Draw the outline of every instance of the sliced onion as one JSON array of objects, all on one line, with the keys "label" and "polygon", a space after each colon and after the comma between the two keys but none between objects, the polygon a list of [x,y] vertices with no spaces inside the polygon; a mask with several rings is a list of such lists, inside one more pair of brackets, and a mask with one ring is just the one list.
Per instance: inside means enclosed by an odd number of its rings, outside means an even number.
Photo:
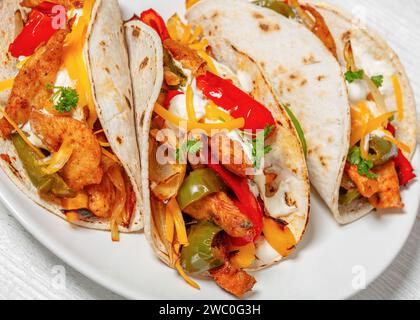
[{"label": "sliced onion", "polygon": [[67,163],[72,155],[73,151],[74,151],[74,147],[70,140],[64,140],[59,150],[55,153],[47,160],[43,162],[44,164],[49,165],[45,168],[43,168],[43,172],[48,175],[51,175],[61,170]]}]

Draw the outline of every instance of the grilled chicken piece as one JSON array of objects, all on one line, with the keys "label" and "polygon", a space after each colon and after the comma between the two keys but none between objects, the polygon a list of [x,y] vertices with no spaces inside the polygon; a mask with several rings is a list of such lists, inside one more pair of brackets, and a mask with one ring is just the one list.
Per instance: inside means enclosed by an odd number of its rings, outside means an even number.
[{"label": "grilled chicken piece", "polygon": [[378,180],[376,179],[369,179],[368,177],[360,175],[358,172],[358,169],[356,165],[349,165],[351,166],[346,166],[346,172],[352,181],[353,181],[361,195],[366,198],[370,198],[371,197],[378,192],[380,188],[380,184]]},{"label": "grilled chicken piece", "polygon": [[210,270],[211,275],[219,286],[228,292],[240,298],[245,294],[251,290],[256,282],[255,278],[248,274],[244,271],[239,268],[235,267],[230,261],[230,256],[228,252],[226,234],[224,233],[219,233],[214,240],[212,245],[213,249],[224,262],[222,266]]},{"label": "grilled chicken piece", "polygon": [[174,59],[180,62],[184,68],[191,70],[194,76],[198,76],[203,75],[207,72],[207,65],[206,61],[197,54],[197,52],[191,49],[187,46],[177,41],[170,39],[164,40],[164,47],[170,52]]},{"label": "grilled chicken piece", "polygon": [[228,292],[234,295],[239,298],[243,297],[243,295],[252,290],[252,289],[256,282],[255,278],[244,271],[234,266],[228,261],[226,261],[223,266],[210,270],[211,275],[219,286]]},{"label": "grilled chicken piece", "polygon": [[31,115],[30,123],[33,130],[37,136],[41,137],[43,143],[53,152],[57,152],[66,138],[74,146],[74,150],[70,158],[64,167],[60,172],[67,184],[75,191],[80,191],[86,186],[93,184],[98,184],[102,181],[103,171],[101,164],[102,151],[100,146],[96,137],[86,124],[71,118],[60,116],[48,116],[38,111],[34,111]]},{"label": "grilled chicken piece", "polygon": [[250,219],[245,216],[228,196],[223,192],[219,192],[207,196],[193,203],[183,210],[187,214],[198,220],[211,220],[218,225],[229,235],[233,237],[240,237],[253,238],[253,224]]},{"label": "grilled chicken piece", "polygon": [[[52,91],[47,88],[47,84],[54,84],[56,79],[57,74],[62,64],[63,48],[65,38],[68,33],[68,30],[58,30],[50,39],[46,44],[37,49],[33,56],[25,63],[15,79],[12,91],[5,109],[5,111],[11,119],[19,125],[25,124],[28,120],[32,109],[41,109],[52,94]],[[9,138],[13,128],[5,118],[0,120],[0,130],[4,138]]]},{"label": "grilled chicken piece", "polygon": [[95,216],[102,218],[111,218],[112,210],[115,198],[115,190],[114,186],[108,177],[105,175],[102,180],[100,184],[88,186],[86,190],[88,194],[89,202],[89,208]]},{"label": "grilled chicken piece", "polygon": [[[66,9],[70,9],[70,8],[79,6],[80,8],[80,4],[83,4],[83,1],[79,0],[51,0],[50,2],[54,3],[55,4],[64,6]],[[33,8],[38,6],[43,2],[46,0],[22,0],[20,4],[24,7]]]},{"label": "grilled chicken piece", "polygon": [[374,207],[378,209],[400,209],[404,207],[404,205],[401,200],[398,175],[393,161],[390,161],[384,165],[373,170],[378,176],[379,191],[369,199],[370,204]]},{"label": "grilled chicken piece", "polygon": [[249,172],[252,172],[253,165],[250,159],[248,158],[239,142],[222,135],[218,135],[212,139],[212,150],[216,150],[219,152],[214,156],[217,156],[220,163],[227,169],[236,175],[240,177],[246,178],[249,174]]}]

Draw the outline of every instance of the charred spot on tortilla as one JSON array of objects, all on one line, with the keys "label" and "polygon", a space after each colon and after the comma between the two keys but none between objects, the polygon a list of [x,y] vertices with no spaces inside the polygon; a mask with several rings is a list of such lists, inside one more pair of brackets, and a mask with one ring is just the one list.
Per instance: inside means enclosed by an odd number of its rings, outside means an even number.
[{"label": "charred spot on tortilla", "polygon": [[304,57],[302,60],[303,64],[306,65],[310,65],[320,63],[320,61],[316,60],[316,59],[311,53],[308,57]]},{"label": "charred spot on tortilla", "polygon": [[352,34],[351,30],[347,30],[349,31],[344,32],[341,37],[342,41],[344,42],[348,42],[351,38]]},{"label": "charred spot on tortilla", "polygon": [[143,61],[141,62],[139,67],[140,71],[147,67],[147,66],[149,62],[149,57],[145,57]]},{"label": "charred spot on tortilla", "polygon": [[132,26],[132,36],[135,38],[139,38],[141,33],[141,32],[140,28],[136,26]]},{"label": "charred spot on tortilla", "polygon": [[286,204],[290,207],[293,207],[297,205],[297,202],[296,201],[289,192],[286,192],[284,198],[285,196],[285,200]]},{"label": "charred spot on tortilla", "polygon": [[105,48],[106,46],[106,42],[102,40],[100,43],[99,43],[102,48]]},{"label": "charred spot on tortilla", "polygon": [[212,15],[211,19],[215,19],[219,16],[219,12],[217,11]]},{"label": "charred spot on tortilla", "polygon": [[319,75],[316,79],[319,81],[321,81],[325,79],[327,77],[323,75]]},{"label": "charred spot on tortilla", "polygon": [[324,157],[322,156],[320,156],[320,162],[323,167],[327,167],[327,164]]},{"label": "charred spot on tortilla", "polygon": [[123,138],[119,136],[117,136],[116,141],[117,139],[117,143],[121,145],[123,142]]},{"label": "charred spot on tortilla", "polygon": [[109,75],[110,73],[110,69],[108,67],[104,67],[104,71],[108,73]]},{"label": "charred spot on tortilla", "polygon": [[13,165],[13,163],[9,155],[5,154],[1,154],[0,157],[3,161],[5,161],[14,175],[19,178],[22,179],[22,178],[19,172]]},{"label": "charred spot on tortilla", "polygon": [[279,31],[281,29],[279,24],[275,24],[271,25],[266,23],[262,23],[262,21],[259,25],[259,28],[264,32]]},{"label": "charred spot on tortilla", "polygon": [[264,19],[264,15],[260,14],[262,13],[254,12],[253,15],[254,18],[258,20],[260,19]]},{"label": "charred spot on tortilla", "polygon": [[303,79],[300,84],[301,87],[305,86],[308,82],[306,79]]},{"label": "charred spot on tortilla", "polygon": [[125,95],[124,96],[124,97],[126,101],[126,103],[129,109],[132,109],[132,107],[130,99]]}]

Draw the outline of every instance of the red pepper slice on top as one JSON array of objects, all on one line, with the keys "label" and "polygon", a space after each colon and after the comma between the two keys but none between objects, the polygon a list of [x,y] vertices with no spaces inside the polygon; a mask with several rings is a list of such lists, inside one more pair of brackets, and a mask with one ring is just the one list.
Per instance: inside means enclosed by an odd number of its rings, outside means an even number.
[{"label": "red pepper slice on top", "polygon": [[254,239],[238,238],[231,238],[232,243],[236,245],[241,246],[254,241],[259,237],[262,231],[263,223],[263,210],[258,201],[250,189],[246,178],[239,177],[229,171],[219,164],[214,164],[214,161],[211,156],[211,152],[209,152],[209,159],[208,167],[220,176],[226,184],[233,192],[237,198],[234,202],[241,212],[247,216],[252,221],[254,228]]},{"label": "red pepper slice on top", "polygon": [[239,118],[243,117],[245,120],[245,125],[243,129],[248,129],[254,132],[265,129],[268,125],[270,127],[275,125],[275,121],[271,112],[263,105],[255,100],[248,94],[238,88],[229,80],[224,79],[208,71],[205,75],[196,78],[197,88],[201,90],[206,97],[212,101],[218,106],[230,112],[231,116],[235,118]]},{"label": "red pepper slice on top", "polygon": [[162,17],[154,10],[152,8],[141,13],[140,17],[135,16],[131,19],[138,19],[152,28],[158,33],[162,41],[162,42],[168,39],[169,38],[169,34],[167,29],[166,24]]},{"label": "red pepper slice on top", "polygon": [[53,13],[53,8],[57,5],[50,2],[42,2],[41,4],[33,9],[29,15],[28,21],[21,32],[16,38],[14,42],[9,47],[9,51],[13,57],[17,58],[21,56],[31,56],[40,45],[48,41],[59,29],[54,28],[54,18],[60,13]]},{"label": "red pepper slice on top", "polygon": [[[400,149],[398,151],[398,156],[394,159],[394,163],[397,171],[398,172],[399,180],[401,186],[405,186],[409,183],[414,179],[416,178],[416,176],[414,172],[414,170],[410,162],[404,155]],[[389,123],[387,127],[387,130],[394,136],[395,136],[396,130],[394,126],[390,123]]]}]

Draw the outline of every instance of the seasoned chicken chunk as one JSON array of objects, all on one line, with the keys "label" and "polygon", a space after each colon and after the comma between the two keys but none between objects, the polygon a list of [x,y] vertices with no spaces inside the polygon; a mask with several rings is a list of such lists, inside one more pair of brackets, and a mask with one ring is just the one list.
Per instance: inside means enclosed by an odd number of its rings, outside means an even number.
[{"label": "seasoned chicken chunk", "polygon": [[404,207],[404,205],[401,200],[398,175],[393,161],[390,161],[384,165],[373,170],[378,176],[379,191],[369,199],[371,205],[378,209],[400,209]]},{"label": "seasoned chicken chunk", "polygon": [[254,233],[252,221],[242,213],[230,198],[223,192],[219,192],[207,196],[193,203],[183,210],[187,214],[198,220],[210,220],[218,225],[229,235],[233,237],[240,237],[253,238],[253,233]]},{"label": "seasoned chicken chunk", "polygon": [[226,261],[223,266],[210,270],[210,273],[218,285],[225,290],[230,293],[240,298],[245,294],[250,291],[251,291],[256,282],[255,278],[244,271],[232,265],[230,262]]},{"label": "seasoned chicken chunk", "polygon": [[86,190],[88,194],[89,202],[89,208],[95,216],[102,218],[111,218],[112,210],[115,198],[115,190],[114,186],[108,177],[105,175],[102,180],[100,184],[88,186]]},{"label": "seasoned chicken chunk", "polygon": [[[47,86],[49,84],[54,84],[56,80],[57,74],[62,64],[63,48],[65,38],[68,32],[67,30],[60,30],[54,34],[46,44],[37,49],[33,56],[25,63],[15,79],[12,91],[5,109],[5,111],[10,118],[19,125],[25,124],[29,119],[30,113],[32,109],[41,109],[53,93]],[[5,118],[0,120],[0,130],[4,138],[8,138],[13,131],[12,127]]]},{"label": "seasoned chicken chunk", "polygon": [[361,195],[364,197],[369,198],[379,191],[380,185],[378,184],[380,184],[377,179],[369,179],[368,177],[360,175],[358,172],[358,169],[356,165],[352,165],[350,166],[346,166],[346,172],[352,181],[353,181]]},{"label": "seasoned chicken chunk", "polygon": [[174,59],[180,62],[184,68],[191,70],[194,76],[197,76],[205,74],[207,70],[207,64],[205,60],[198,55],[196,51],[191,49],[187,46],[181,43],[171,39],[164,40],[164,47],[170,52]]},{"label": "seasoned chicken chunk", "polygon": [[37,111],[33,111],[31,117],[31,127],[34,131],[36,135],[40,137],[43,143],[53,152],[57,152],[66,138],[74,146],[74,150],[69,160],[60,173],[68,185],[76,191],[82,190],[86,186],[94,184],[98,184],[102,181],[103,171],[101,164],[102,151],[96,137],[85,123],[67,117],[53,116],[49,116]]}]

